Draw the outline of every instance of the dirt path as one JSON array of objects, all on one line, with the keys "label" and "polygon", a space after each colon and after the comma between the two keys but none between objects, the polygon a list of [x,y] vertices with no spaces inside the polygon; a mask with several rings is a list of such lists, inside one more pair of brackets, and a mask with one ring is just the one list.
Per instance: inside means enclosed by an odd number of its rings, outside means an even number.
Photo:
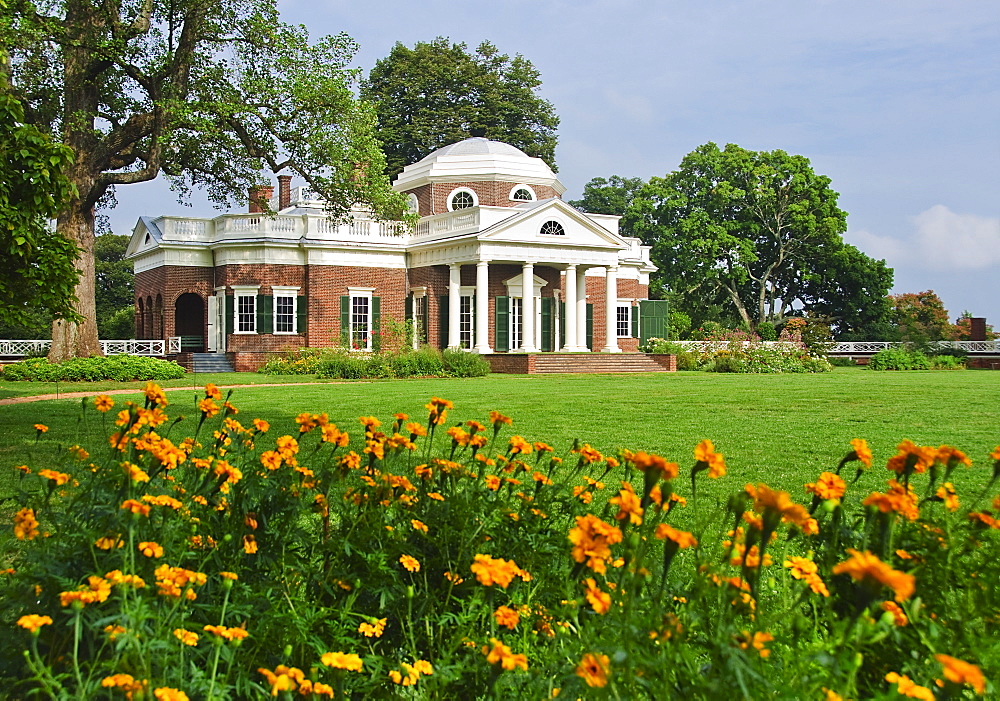
[{"label": "dirt path", "polygon": [[[87,391],[65,392],[0,399],[0,406],[58,399],[70,399],[97,396],[102,394],[115,395],[142,393],[143,389],[123,389],[100,391]],[[354,382],[348,383],[342,382],[304,382],[300,383],[274,383],[227,385],[218,386],[220,390],[239,388],[274,387],[287,387],[317,385],[344,384],[358,384]],[[194,386],[163,388],[164,392],[181,391],[190,391],[200,389]]]}]

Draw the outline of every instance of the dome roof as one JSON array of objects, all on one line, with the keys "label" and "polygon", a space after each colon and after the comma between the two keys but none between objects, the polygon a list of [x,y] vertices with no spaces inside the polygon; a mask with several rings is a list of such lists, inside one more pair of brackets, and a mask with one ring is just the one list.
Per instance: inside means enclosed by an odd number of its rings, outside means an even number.
[{"label": "dome roof", "polygon": [[437,149],[419,161],[404,168],[393,184],[397,191],[405,192],[431,182],[447,182],[494,181],[551,186],[560,195],[566,190],[549,166],[540,158],[529,156],[520,149],[504,142],[491,140],[483,137],[472,137]]},{"label": "dome roof", "polygon": [[472,137],[462,141],[447,145],[437,149],[424,158],[420,162],[435,159],[441,156],[467,156],[490,155],[500,155],[527,158],[531,157],[516,147],[500,141],[495,141],[482,137]]}]

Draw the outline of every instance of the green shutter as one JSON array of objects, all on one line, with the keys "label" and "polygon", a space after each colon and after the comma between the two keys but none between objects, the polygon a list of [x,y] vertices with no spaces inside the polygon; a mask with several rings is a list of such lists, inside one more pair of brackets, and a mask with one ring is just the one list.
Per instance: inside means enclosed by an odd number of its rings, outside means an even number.
[{"label": "green shutter", "polygon": [[589,350],[593,351],[594,348],[593,343],[593,303],[586,303],[586,345]]},{"label": "green shutter", "polygon": [[307,296],[298,296],[296,299],[296,331],[300,334],[306,334],[308,330]]},{"label": "green shutter", "polygon": [[509,351],[509,327],[510,305],[510,297],[506,296],[499,296],[495,298],[495,334],[496,338],[494,350],[498,352],[505,352]]},{"label": "green shutter", "polygon": [[[559,334],[560,344],[564,347],[566,344],[566,303],[561,301],[559,303]],[[559,347],[554,350],[559,351]]]},{"label": "green shutter", "polygon": [[371,346],[373,351],[378,352],[381,350],[381,330],[380,307],[380,297],[371,297],[371,316],[372,342]]},{"label": "green shutter", "polygon": [[669,306],[667,300],[641,300],[639,304],[640,314],[640,343],[645,343],[652,337],[667,339],[669,334]]},{"label": "green shutter", "polygon": [[449,313],[449,295],[439,296],[439,316],[438,339],[438,345],[440,349],[445,349],[448,345]]},{"label": "green shutter", "polygon": [[405,299],[405,319],[412,321],[414,318],[414,298],[413,294],[408,294]]},{"label": "green shutter", "polygon": [[553,298],[549,297],[541,297],[541,347],[542,352],[552,352],[554,348],[553,327]]},{"label": "green shutter", "polygon": [[429,307],[428,300],[428,296],[426,296],[416,299],[417,303],[420,305],[421,311],[422,326],[419,330],[419,339],[421,343],[425,345],[429,343],[428,316],[428,311]]},{"label": "green shutter", "polygon": [[256,333],[261,333],[272,334],[274,330],[273,327],[273,297],[269,295],[257,295],[256,300]]},{"label": "green shutter", "polygon": [[351,300],[349,296],[340,296],[340,333],[341,343],[344,347],[349,349],[351,347],[350,330]]},{"label": "green shutter", "polygon": [[234,315],[235,311],[234,300],[235,299],[233,295],[227,295],[225,298],[225,333],[230,334],[234,333]]},{"label": "green shutter", "polygon": [[631,338],[639,338],[640,320],[640,306],[631,306]]}]

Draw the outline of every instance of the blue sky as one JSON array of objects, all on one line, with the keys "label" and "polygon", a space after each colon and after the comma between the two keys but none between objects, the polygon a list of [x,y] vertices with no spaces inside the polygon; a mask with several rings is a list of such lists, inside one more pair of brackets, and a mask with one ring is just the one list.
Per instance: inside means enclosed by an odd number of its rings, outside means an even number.
[{"label": "blue sky", "polygon": [[[507,54],[523,53],[541,71],[543,96],[553,102],[561,119],[557,160],[567,199],[578,198],[585,183],[593,177],[663,175],[677,167],[684,155],[708,140],[758,150],[780,149],[809,157],[815,170],[830,177],[849,216],[846,240],[895,268],[895,292],[937,291],[954,318],[966,309],[1000,327],[1000,3],[991,0],[907,1],[745,0],[493,0],[489,1],[278,0],[284,21],[306,24],[314,36],[345,31],[362,45],[355,63],[366,71],[398,41],[408,45],[442,36],[474,46],[487,39]],[[117,233],[130,231],[138,215],[180,214],[212,216],[209,206],[196,198],[194,210],[175,204],[164,184],[121,187],[111,224]]]}]

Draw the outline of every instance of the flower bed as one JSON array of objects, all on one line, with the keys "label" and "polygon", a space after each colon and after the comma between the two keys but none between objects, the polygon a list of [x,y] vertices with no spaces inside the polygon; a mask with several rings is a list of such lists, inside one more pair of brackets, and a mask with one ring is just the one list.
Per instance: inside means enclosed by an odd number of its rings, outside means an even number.
[{"label": "flower bed", "polygon": [[[115,407],[108,396],[95,401],[111,437],[105,446],[70,447],[63,465],[22,466],[4,547],[3,618],[13,640],[0,653],[7,690],[15,696],[139,698],[376,697],[402,692],[425,698],[649,696],[692,698],[889,698],[891,694],[993,693],[998,661],[999,498],[990,501],[1000,468],[999,446],[976,491],[960,495],[950,480],[972,462],[957,449],[902,443],[887,463],[888,487],[868,494],[853,485],[873,463],[865,441],[856,440],[839,465],[804,487],[805,503],[763,484],[735,486],[725,504],[705,497],[702,480],[728,480],[726,462],[707,439],[696,447],[689,469],[639,450],[607,456],[582,443],[563,454],[511,432],[511,418],[498,414],[457,422],[450,402],[432,397],[426,418],[361,416],[355,437],[320,414],[300,413],[293,433],[274,431],[265,421],[239,419],[237,406],[210,384],[192,419],[170,420],[164,392],[150,384],[144,406]],[[38,426],[38,440],[58,440],[59,428]]]}]

